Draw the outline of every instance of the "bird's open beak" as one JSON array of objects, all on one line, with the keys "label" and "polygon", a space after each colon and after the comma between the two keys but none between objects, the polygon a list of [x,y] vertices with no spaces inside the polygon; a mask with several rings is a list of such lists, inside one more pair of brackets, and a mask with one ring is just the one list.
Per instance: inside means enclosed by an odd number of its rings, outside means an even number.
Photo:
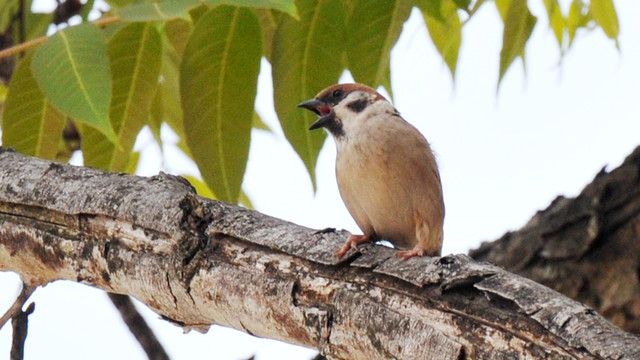
[{"label": "bird's open beak", "polygon": [[327,126],[331,122],[335,121],[335,114],[332,108],[323,102],[319,100],[315,99],[311,99],[303,102],[297,105],[298,107],[307,109],[316,113],[319,117],[309,128],[309,130],[312,130]]},{"label": "bird's open beak", "polygon": [[311,99],[306,101],[305,101],[297,105],[297,107],[307,109],[311,111],[312,111],[318,115],[322,116],[319,109],[322,104],[323,106],[323,102],[319,100],[315,99]]}]

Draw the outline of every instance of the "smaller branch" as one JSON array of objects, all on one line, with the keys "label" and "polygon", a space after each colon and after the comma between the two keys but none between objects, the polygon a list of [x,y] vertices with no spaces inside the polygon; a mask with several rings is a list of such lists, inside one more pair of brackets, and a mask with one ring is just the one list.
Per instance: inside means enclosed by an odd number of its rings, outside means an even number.
[{"label": "smaller branch", "polygon": [[[0,59],[23,52],[39,45],[46,41],[50,37],[46,36],[43,36],[38,38],[22,43],[0,51]],[[111,16],[102,18],[92,22],[98,26],[105,26],[114,23],[118,22],[120,19],[118,15]]]},{"label": "smaller branch", "polygon": [[119,312],[123,320],[128,327],[130,331],[135,337],[147,355],[150,360],[170,360],[169,356],[165,351],[162,345],[158,340],[151,329],[135,307],[129,296],[112,293],[107,293],[110,299]]},{"label": "smaller branch", "polygon": [[35,309],[35,303],[31,303],[25,311],[21,311],[12,318],[13,334],[13,338],[11,351],[10,358],[12,360],[22,360],[24,357],[24,346],[28,330],[28,317]]},{"label": "smaller branch", "polygon": [[8,320],[21,313],[21,309],[24,304],[35,290],[37,286],[30,286],[23,282],[21,292],[18,296],[13,304],[3,315],[0,319],[0,330]]}]

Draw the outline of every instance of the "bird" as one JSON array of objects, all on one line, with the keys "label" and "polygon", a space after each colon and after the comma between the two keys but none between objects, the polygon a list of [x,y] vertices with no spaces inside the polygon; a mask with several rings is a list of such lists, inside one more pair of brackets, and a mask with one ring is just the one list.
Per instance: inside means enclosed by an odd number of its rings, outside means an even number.
[{"label": "bird", "polygon": [[314,98],[301,103],[297,106],[314,112],[318,117],[308,130],[324,128],[335,140],[337,151],[335,169],[339,192],[348,210],[364,235],[350,235],[344,245],[335,253],[339,259],[352,248],[356,251],[359,244],[381,240],[386,240],[401,250],[395,254],[405,260],[417,256],[439,256],[441,252],[445,210],[440,176],[435,156],[428,141],[414,126],[407,122],[387,99],[371,87],[361,84],[350,83],[332,85],[323,90]]}]

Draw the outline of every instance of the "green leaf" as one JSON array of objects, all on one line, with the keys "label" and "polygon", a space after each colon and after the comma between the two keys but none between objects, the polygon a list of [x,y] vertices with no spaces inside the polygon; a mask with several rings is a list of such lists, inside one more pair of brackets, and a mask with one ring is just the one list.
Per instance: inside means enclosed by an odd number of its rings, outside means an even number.
[{"label": "green leaf", "polygon": [[117,144],[117,138],[110,124],[108,115],[111,96],[111,73],[107,59],[107,52],[103,34],[97,26],[89,23],[66,28],[58,32],[36,50],[32,62],[32,70],[39,86],[49,101],[59,110],[77,121],[82,122],[100,131],[111,141]]},{"label": "green leaf", "polygon": [[619,26],[617,14],[612,0],[590,0],[590,11],[594,20],[598,23],[608,37],[616,41],[616,45],[619,32]]},{"label": "green leaf", "polygon": [[[213,193],[205,183],[199,179],[195,177],[188,175],[180,175],[184,178],[189,181],[190,184],[195,188],[198,195],[204,197],[212,199],[217,199]],[[253,206],[250,200],[244,191],[241,191],[239,197],[239,203],[250,209],[253,209]]]},{"label": "green leaf", "polygon": [[138,3],[143,2],[150,2],[146,0],[108,0],[109,7],[112,9],[118,9]]},{"label": "green leaf", "polygon": [[249,209],[254,209],[254,207],[250,199],[247,194],[243,191],[241,191],[239,199],[239,203]]},{"label": "green leaf", "polygon": [[257,17],[249,9],[237,7],[221,6],[214,8],[204,15],[196,24],[186,46],[182,60],[180,85],[182,104],[184,111],[184,125],[187,143],[205,181],[218,199],[228,202],[237,202],[248,157],[251,129],[258,76],[262,51],[260,26]]},{"label": "green leaf", "polygon": [[156,21],[168,20],[178,18],[188,18],[188,11],[192,8],[201,5],[202,1],[198,0],[184,0],[180,1],[166,1],[150,3],[139,3],[126,6],[118,10],[117,13],[123,22]]},{"label": "green leaf", "polygon": [[423,17],[430,17],[442,22],[446,20],[445,19],[441,12],[441,0],[416,0],[415,5],[420,9],[423,14]]},{"label": "green leaf", "polygon": [[525,45],[532,32],[536,22],[536,18],[532,15],[527,6],[527,1],[513,0],[509,4],[506,14],[504,18],[503,45],[500,55],[500,62],[498,87],[502,79],[508,68],[518,55],[524,57]]},{"label": "green leaf", "polygon": [[26,15],[26,39],[32,39],[46,35],[48,28],[52,21],[53,17],[53,13],[36,13],[28,11]]},{"label": "green leaf", "polygon": [[263,130],[268,132],[273,133],[273,132],[269,126],[265,123],[264,123],[262,119],[258,113],[254,111],[252,124],[252,128],[255,129]]},{"label": "green leaf", "polygon": [[184,155],[193,160],[193,156],[191,153],[191,151],[187,144],[185,140],[185,137],[181,137],[175,145],[179,148],[178,149],[182,151]]},{"label": "green leaf", "polygon": [[149,116],[151,102],[156,91],[160,69],[160,63],[162,47],[159,33],[152,23],[130,23],[123,27],[112,36],[108,44],[108,51],[113,77],[113,95],[110,105],[109,117],[121,148],[116,148],[104,135],[92,129],[84,128],[82,145],[83,155],[85,165],[108,170],[122,172],[127,170],[131,154],[137,135],[147,121]]},{"label": "green leaf", "polygon": [[130,157],[129,158],[129,162],[124,172],[127,173],[131,174],[135,174],[136,171],[139,163],[140,157],[140,152],[136,151],[132,152]]},{"label": "green leaf", "polygon": [[326,137],[324,131],[308,131],[309,126],[317,119],[313,113],[297,108],[297,104],[313,97],[322,89],[337,82],[343,70],[341,59],[344,51],[343,45],[345,36],[344,20],[346,15],[340,0],[301,0],[296,2],[300,15],[301,21],[288,17],[283,17],[274,36],[272,55],[272,74],[274,86],[274,105],[286,137],[303,161],[315,187],[315,167],[318,155]]},{"label": "green leaf", "polygon": [[201,16],[208,12],[210,10],[209,6],[205,5],[206,4],[201,4],[201,5],[194,7],[193,7],[188,11],[189,17],[193,23],[195,23],[199,20]]},{"label": "green leaf", "polygon": [[564,46],[563,42],[565,22],[563,15],[562,15],[558,0],[544,0],[544,2],[548,17],[550,26],[562,51]]},{"label": "green leaf", "polygon": [[569,37],[569,47],[571,46],[575,37],[576,32],[578,28],[586,26],[589,18],[588,10],[582,0],[574,0],[571,5],[569,11],[566,21],[566,26],[568,31]]},{"label": "green leaf", "polygon": [[440,0],[441,8],[438,12],[443,19],[439,19],[431,15],[432,11],[422,11],[429,34],[436,48],[447,65],[454,79],[460,45],[462,36],[462,25],[457,10],[456,4],[451,0]]},{"label": "green leaf", "polygon": [[2,146],[9,146],[24,154],[52,160],[55,159],[62,136],[62,131],[66,123],[66,118],[50,105],[39,88],[31,70],[32,53],[28,53],[17,65],[9,84],[9,90],[4,104],[2,118]]},{"label": "green leaf", "polygon": [[195,188],[196,192],[198,195],[206,198],[213,199],[215,200],[216,198],[214,194],[208,186],[204,182],[197,178],[189,175],[180,175],[184,178],[189,181],[190,184]]},{"label": "green leaf", "polygon": [[190,9],[201,4],[205,4],[209,6],[220,5],[231,5],[245,7],[252,7],[270,9],[281,11],[287,13],[295,18],[299,17],[293,0],[183,0],[179,1],[165,1],[153,3],[143,3],[131,5],[118,10],[118,14],[123,21],[151,21],[166,20],[181,17],[186,18]]},{"label": "green leaf", "polygon": [[19,12],[19,0],[5,0],[0,3],[0,33],[4,34],[8,29],[11,25],[15,15]]},{"label": "green leaf", "polygon": [[356,82],[363,83],[375,88],[382,84],[390,91],[390,73],[389,66],[391,49],[395,44],[401,33],[403,24],[409,17],[413,2],[406,0],[391,0],[385,1],[355,0],[353,11],[348,20],[347,41],[347,55],[349,68]]},{"label": "green leaf", "polygon": [[162,94],[158,86],[152,100],[150,111],[146,124],[149,128],[154,138],[160,149],[160,151],[163,155],[164,150],[163,143],[161,135],[161,128],[163,123],[164,107],[162,96]]},{"label": "green leaf", "polygon": [[510,4],[511,4],[511,0],[494,0],[496,7],[503,22],[504,23],[506,18],[508,9]]},{"label": "green leaf", "polygon": [[88,22],[89,20],[89,15],[92,10],[93,10],[94,6],[95,0],[86,0],[86,1],[82,6],[80,10],[79,14],[81,17],[83,22]]},{"label": "green leaf", "polygon": [[174,19],[166,22],[163,27],[163,31],[165,35],[165,39],[167,42],[175,52],[178,57],[181,57],[183,53],[188,39],[193,29],[193,26],[191,22],[183,19]]},{"label": "green leaf", "polygon": [[464,10],[468,10],[471,2],[471,0],[453,0],[453,1],[458,8]]},{"label": "green leaf", "polygon": [[273,11],[266,9],[255,9],[254,11],[257,15],[261,25],[263,37],[263,45],[264,55],[269,62],[271,61],[271,54],[273,39],[275,32],[277,28],[277,19]]},{"label": "green leaf", "polygon": [[[0,83],[0,103],[4,103],[5,100],[8,92],[8,86],[4,84]],[[0,123],[1,121],[1,116],[0,118]]]},{"label": "green leaf", "polygon": [[162,122],[166,122],[178,136],[181,140],[185,138],[182,109],[180,95],[180,75],[179,70],[183,52],[189,36],[193,28],[191,22],[183,19],[177,19],[166,22],[163,28],[164,40],[160,78],[155,100],[156,104],[161,104],[161,108],[155,105],[149,121],[155,123],[150,125],[152,128],[161,126]]}]

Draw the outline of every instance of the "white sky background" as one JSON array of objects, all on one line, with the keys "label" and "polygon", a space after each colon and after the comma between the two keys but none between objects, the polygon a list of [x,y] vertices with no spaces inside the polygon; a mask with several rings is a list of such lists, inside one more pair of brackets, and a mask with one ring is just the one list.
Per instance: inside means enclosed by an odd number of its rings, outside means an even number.
[{"label": "white sky background", "polygon": [[[519,60],[511,67],[496,94],[502,26],[493,4],[487,3],[464,29],[455,85],[431,43],[419,13],[413,14],[392,54],[392,76],[394,103],[403,116],[422,131],[438,154],[446,205],[445,233],[443,254],[465,253],[485,240],[497,239],[507,231],[520,228],[538,210],[544,209],[557,195],[576,196],[604,165],[614,169],[640,142],[640,26],[637,21],[640,10],[640,1],[615,1],[621,24],[620,53],[601,31],[579,32],[573,48],[559,65],[559,53],[553,34],[548,28],[541,1],[529,2],[539,22],[528,45],[526,75]],[[257,110],[274,133],[254,130],[244,188],[258,211],[303,225],[316,228],[335,227],[360,232],[341,201],[334,176],[335,147],[332,140],[327,141],[318,161],[318,192],[314,195],[305,167],[285,139],[273,111],[270,68],[264,61],[259,83]],[[27,359],[114,359],[145,359],[144,355],[104,293],[86,286],[62,281],[40,288],[30,300],[36,302],[36,311],[30,318],[25,355]],[[191,333],[183,336],[181,329],[161,320],[144,306],[139,306],[173,359],[245,359],[255,354],[257,359],[310,359],[315,351],[254,337],[215,325],[207,334]],[[196,168],[176,152],[175,137],[166,132],[166,159],[163,164],[148,132],[139,137],[136,147],[142,151],[140,175],[153,175],[162,170],[176,174],[194,174]],[[0,309],[7,309],[19,289],[19,280],[14,273],[0,273]],[[0,358],[10,350],[10,326],[5,326],[0,335]]]}]

